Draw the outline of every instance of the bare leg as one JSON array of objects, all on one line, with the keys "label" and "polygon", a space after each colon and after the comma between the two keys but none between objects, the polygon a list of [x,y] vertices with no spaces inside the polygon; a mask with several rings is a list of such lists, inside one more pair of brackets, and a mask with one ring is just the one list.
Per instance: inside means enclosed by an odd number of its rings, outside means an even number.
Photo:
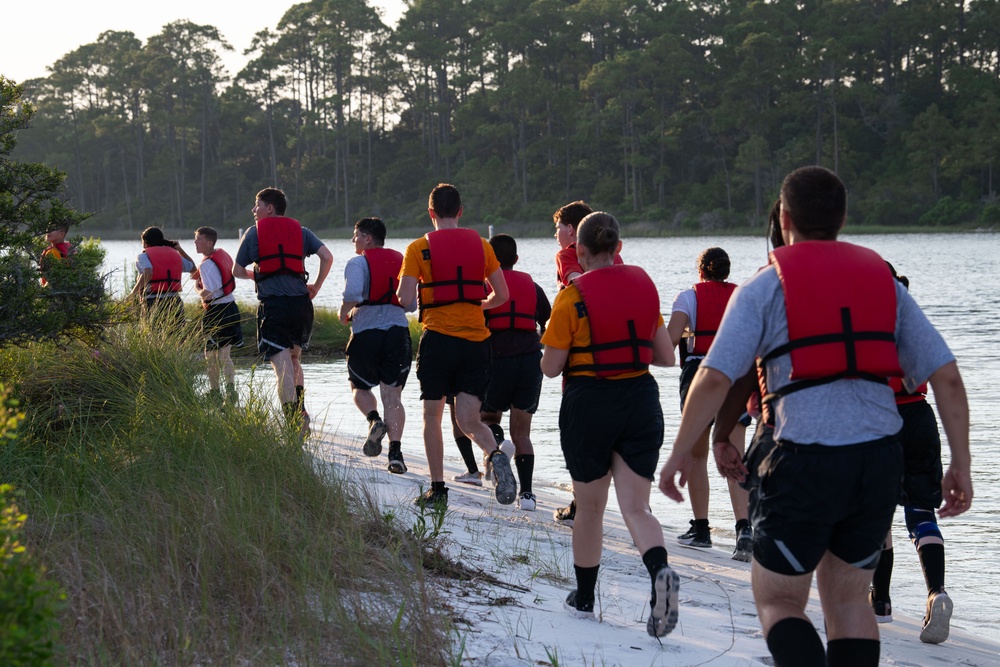
[{"label": "bare leg", "polygon": [[229,386],[235,385],[235,367],[231,355],[232,345],[227,345],[219,350],[219,365],[226,382]]},{"label": "bare leg", "polygon": [[490,429],[481,419],[481,402],[479,398],[468,393],[460,392],[455,396],[454,409],[455,418],[462,431],[480,447],[485,453],[490,453],[497,449],[497,444]]},{"label": "bare leg", "polygon": [[603,540],[603,516],[606,505],[611,478],[610,473],[595,481],[586,483],[574,481],[573,485],[577,508],[572,537],[574,564],[580,568],[595,567],[600,564]]},{"label": "bare leg", "polygon": [[[292,350],[284,350],[279,353],[271,355],[270,360],[276,376],[278,398],[282,404],[288,404],[296,401],[296,374],[297,356],[293,361]],[[298,372],[301,373],[301,366],[298,364]]]},{"label": "bare leg", "polygon": [[520,409],[512,408],[510,412],[510,439],[514,442],[516,456],[527,455],[534,455],[533,445],[530,438],[531,421],[533,415]]},{"label": "bare leg", "polygon": [[441,426],[445,401],[443,398],[436,400],[423,400],[423,431],[425,450],[432,482],[444,482],[443,461],[443,438]]},{"label": "bare leg", "polygon": [[[739,486],[737,482],[727,478],[730,497],[734,515],[736,521],[744,520],[748,518],[748,491]],[[741,455],[744,453],[746,428],[741,424],[737,424],[731,433],[730,438],[730,442],[734,445]]]},{"label": "bare leg", "polygon": [[651,548],[665,546],[661,524],[652,514],[649,504],[651,481],[635,473],[625,462],[616,451],[612,456],[612,475],[615,485],[616,493],[623,518],[640,555],[644,554]]},{"label": "bare leg", "polygon": [[206,374],[209,382],[210,390],[217,393],[220,389],[220,362],[218,350],[205,350],[206,368]]},{"label": "bare leg", "polygon": [[708,475],[708,460],[710,428],[706,428],[699,438],[691,454],[692,458],[691,470],[688,477],[688,488],[692,508],[695,519],[708,519],[709,495],[710,491]]},{"label": "bare leg", "polygon": [[[384,412],[384,420],[390,442],[401,440],[405,424],[405,411],[401,401],[402,386],[392,386],[381,383],[380,390]],[[440,418],[438,422],[440,429]]]}]

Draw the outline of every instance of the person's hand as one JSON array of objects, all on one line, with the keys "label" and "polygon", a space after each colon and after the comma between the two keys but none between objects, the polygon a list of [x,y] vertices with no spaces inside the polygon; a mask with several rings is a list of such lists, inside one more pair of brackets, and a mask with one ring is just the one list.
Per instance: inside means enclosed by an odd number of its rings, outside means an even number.
[{"label": "person's hand", "polygon": [[[679,503],[683,502],[684,498],[678,487],[682,488],[686,486],[689,470],[690,472],[691,460],[691,456],[679,457],[672,452],[662,468],[660,474],[659,488],[667,497]],[[679,472],[680,476],[676,483],[674,477]]]},{"label": "person's hand", "polygon": [[950,465],[942,480],[943,505],[938,513],[940,517],[956,516],[963,513],[971,507],[973,495],[973,489],[970,475],[968,469],[960,469]]},{"label": "person's hand", "polygon": [[742,456],[734,445],[728,441],[718,441],[713,444],[713,452],[718,471],[724,477],[739,482],[743,482],[748,474],[748,470],[743,463]]},{"label": "person's hand", "polygon": [[315,284],[308,284],[307,289],[311,300],[315,298],[318,293],[320,288]]}]

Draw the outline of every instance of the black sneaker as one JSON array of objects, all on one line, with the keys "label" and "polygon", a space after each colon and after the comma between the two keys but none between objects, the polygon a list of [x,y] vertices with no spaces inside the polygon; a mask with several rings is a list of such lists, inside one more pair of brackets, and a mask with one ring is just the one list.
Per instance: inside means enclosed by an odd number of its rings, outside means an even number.
[{"label": "black sneaker", "polygon": [[578,618],[591,619],[595,619],[594,608],[594,600],[587,601],[585,602],[577,599],[578,591],[574,588],[568,595],[564,604],[565,608],[570,611],[572,615]]},{"label": "black sneaker", "polygon": [[709,548],[713,547],[709,527],[696,527],[693,519],[691,522],[692,526],[690,530],[677,538],[679,543],[684,545],[701,548]]},{"label": "black sneaker", "polygon": [[498,449],[491,454],[490,461],[493,473],[495,497],[500,504],[508,505],[514,502],[517,494],[517,484],[510,466],[510,460],[504,452]]},{"label": "black sneaker", "polygon": [[650,603],[650,615],[647,622],[647,631],[650,636],[657,637],[662,637],[670,633],[677,624],[678,616],[678,602],[679,576],[668,566],[664,564],[657,572],[653,579]]},{"label": "black sneaker", "polygon": [[891,600],[875,600],[873,588],[870,588],[869,595],[869,601],[873,609],[877,623],[889,623],[893,621],[892,616]]},{"label": "black sneaker", "polygon": [[737,539],[732,559],[743,562],[749,562],[752,560],[753,540],[751,527],[748,525],[738,530]]},{"label": "black sneaker", "polygon": [[378,456],[382,450],[381,442],[386,434],[386,427],[382,419],[377,418],[369,422],[369,430],[368,435],[363,447],[363,452],[366,456],[373,457]]},{"label": "black sneaker", "polygon": [[568,527],[572,527],[574,522],[576,509],[575,498],[568,506],[554,510],[553,517],[556,522]]},{"label": "black sneaker", "polygon": [[447,508],[448,500],[448,488],[436,491],[432,488],[416,498],[413,503],[423,508],[433,508],[434,506],[441,505]]},{"label": "black sneaker", "polygon": [[390,473],[401,474],[407,472],[407,468],[405,464],[401,450],[401,445],[397,443],[390,443],[388,457],[387,469]]}]

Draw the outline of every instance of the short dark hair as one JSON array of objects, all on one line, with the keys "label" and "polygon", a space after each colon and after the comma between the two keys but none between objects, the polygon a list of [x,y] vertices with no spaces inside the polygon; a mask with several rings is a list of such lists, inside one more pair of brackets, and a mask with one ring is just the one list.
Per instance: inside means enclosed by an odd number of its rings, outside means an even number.
[{"label": "short dark hair", "polygon": [[557,210],[553,215],[553,221],[558,224],[565,224],[571,226],[575,231],[579,224],[585,217],[593,212],[592,208],[582,200],[578,200],[565,205]]},{"label": "short dark hair", "polygon": [[835,239],[846,217],[847,193],[845,185],[835,173],[823,167],[817,166],[808,166],[797,169],[786,176],[782,185],[781,192],[782,209],[788,213],[797,231],[806,239],[821,240],[831,240]]},{"label": "short dark hair", "polygon": [[782,234],[780,217],[781,209],[781,201],[780,197],[773,202],[769,215],[768,228],[768,238],[771,244],[772,248],[784,247],[784,240]]},{"label": "short dark hair", "polygon": [[214,228],[206,226],[202,226],[196,230],[196,234],[203,236],[209,240],[214,244],[218,241],[218,233]]},{"label": "short dark hair", "polygon": [[511,236],[506,234],[497,234],[488,239],[501,266],[505,268],[513,267],[517,260],[517,247],[515,239]]},{"label": "short dark hair", "polygon": [[710,247],[701,252],[698,258],[698,270],[707,280],[724,281],[729,277],[731,265],[730,259],[727,253],[722,248],[716,247]]},{"label": "short dark hair", "polygon": [[618,222],[611,214],[604,212],[593,212],[585,217],[579,224],[577,231],[577,243],[585,247],[593,255],[608,252],[614,252],[620,239],[620,227]]},{"label": "short dark hair", "polygon": [[456,187],[449,184],[441,183],[436,186],[430,194],[428,202],[428,208],[432,210],[437,218],[456,218],[462,209],[462,203],[460,194]]},{"label": "short dark hair", "polygon": [[287,197],[283,191],[274,187],[269,187],[263,189],[256,194],[256,199],[264,202],[265,204],[273,206],[276,214],[280,216],[284,216],[287,206]]},{"label": "short dark hair", "polygon": [[357,221],[354,226],[355,230],[368,234],[373,237],[376,246],[383,246],[386,236],[386,227],[382,219],[375,216],[363,218]]},{"label": "short dark hair", "polygon": [[141,234],[141,239],[147,247],[169,246],[173,246],[174,242],[165,238],[161,229],[155,226],[151,226],[146,228]]}]

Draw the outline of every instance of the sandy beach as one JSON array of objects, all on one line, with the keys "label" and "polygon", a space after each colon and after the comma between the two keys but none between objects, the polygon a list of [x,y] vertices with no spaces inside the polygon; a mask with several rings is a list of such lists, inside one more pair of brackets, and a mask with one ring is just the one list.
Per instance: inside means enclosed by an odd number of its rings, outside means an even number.
[{"label": "sandy beach", "polygon": [[[539,507],[533,513],[495,503],[489,483],[480,488],[449,481],[460,471],[446,456],[445,469],[449,487],[449,507],[443,525],[445,553],[477,574],[469,581],[435,577],[441,607],[451,615],[458,633],[453,640],[463,646],[462,665],[509,667],[535,665],[720,665],[773,665],[758,623],[750,586],[750,564],[730,559],[734,536],[726,542],[724,532],[711,550],[680,546],[673,537],[687,526],[663,525],[670,563],[680,576],[679,621],[675,631],[658,641],[646,634],[645,623],[648,615],[649,579],[620,516],[610,502],[606,515],[604,549],[597,592],[596,621],[573,618],[562,606],[567,592],[574,586],[571,549],[572,529],[555,524],[551,511],[569,503],[570,493],[561,488],[535,487]],[[409,446],[404,452],[409,470],[405,475],[390,475],[385,469],[385,456],[369,459],[360,452],[364,435],[325,434],[313,437],[309,445],[319,464],[331,466],[366,489],[384,509],[409,527],[419,520],[413,500],[430,483],[422,447]],[[970,667],[1000,665],[1000,643],[962,631],[962,607],[956,603],[949,640],[939,645],[922,644],[918,638],[922,619],[894,614],[894,622],[881,625],[881,664],[905,666],[955,664]],[[823,634],[823,616],[814,587],[807,612]]]}]

